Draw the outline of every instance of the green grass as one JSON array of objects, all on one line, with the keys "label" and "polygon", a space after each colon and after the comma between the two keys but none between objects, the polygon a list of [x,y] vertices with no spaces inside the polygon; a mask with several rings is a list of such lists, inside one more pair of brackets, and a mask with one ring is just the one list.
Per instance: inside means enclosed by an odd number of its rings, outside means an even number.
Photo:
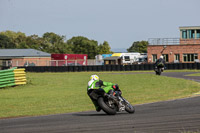
[{"label": "green grass", "polygon": [[111,82],[119,84],[120,88],[122,91],[123,95],[132,105],[172,99],[187,97],[192,95],[192,94],[200,91],[200,84],[196,82],[182,79],[178,79],[167,77],[161,76],[157,76],[153,74],[121,74],[117,72],[113,74],[110,72],[73,72],[68,73],[27,73],[28,84],[23,86],[19,86],[0,89],[0,103],[1,107],[0,112],[0,118],[8,117],[29,116],[33,116],[42,115],[63,113],[85,111],[94,110],[94,106],[89,98],[86,93],[87,83],[91,74],[97,74],[102,80]]},{"label": "green grass", "polygon": [[200,73],[196,73],[194,74],[190,74],[185,76],[200,76]]},{"label": "green grass", "polygon": [[175,70],[169,70],[167,69],[163,72],[200,72],[200,70],[196,69],[185,69],[177,70],[179,69]]}]

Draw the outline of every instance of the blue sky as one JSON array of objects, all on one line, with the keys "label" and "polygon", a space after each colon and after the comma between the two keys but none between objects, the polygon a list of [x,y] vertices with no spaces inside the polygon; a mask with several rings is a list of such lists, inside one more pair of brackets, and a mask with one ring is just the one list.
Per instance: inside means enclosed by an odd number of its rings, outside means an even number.
[{"label": "blue sky", "polygon": [[8,30],[15,31],[19,31],[23,32],[27,35],[31,35],[36,34],[41,36],[46,32],[53,32],[60,35],[65,35],[67,40],[74,36],[83,36],[98,41],[99,44],[104,42],[102,41],[108,41],[112,49],[118,48],[122,48],[126,49],[130,47],[134,41],[148,40],[148,38],[170,38],[179,37],[179,26],[200,26],[200,19],[199,15],[200,11],[199,4],[200,6],[200,0],[0,0],[0,32]]}]

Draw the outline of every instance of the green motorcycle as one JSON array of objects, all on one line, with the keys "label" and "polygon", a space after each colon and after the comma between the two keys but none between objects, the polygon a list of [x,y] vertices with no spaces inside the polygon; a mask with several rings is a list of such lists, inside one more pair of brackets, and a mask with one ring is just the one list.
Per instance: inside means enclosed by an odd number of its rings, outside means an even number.
[{"label": "green motorcycle", "polygon": [[109,115],[114,115],[118,112],[127,111],[129,113],[133,113],[135,112],[135,108],[124,98],[118,93],[122,93],[120,92],[116,91],[112,93],[105,93],[103,96],[99,96],[97,100],[98,102],[98,104],[105,113]]}]

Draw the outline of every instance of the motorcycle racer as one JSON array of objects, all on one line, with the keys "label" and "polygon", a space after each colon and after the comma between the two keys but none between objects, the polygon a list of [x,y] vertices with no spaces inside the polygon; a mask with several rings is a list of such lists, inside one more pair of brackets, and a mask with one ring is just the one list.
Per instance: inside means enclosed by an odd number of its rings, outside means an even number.
[{"label": "motorcycle racer", "polygon": [[155,68],[159,68],[159,67],[163,69],[161,70],[164,70],[165,64],[165,59],[164,61],[162,54],[158,60],[157,60],[155,64]]},{"label": "motorcycle racer", "polygon": [[87,93],[90,98],[92,101],[95,107],[97,112],[99,112],[101,109],[98,104],[97,101],[98,96],[101,95],[106,95],[106,93],[109,93],[114,91],[115,90],[119,89],[118,85],[114,84],[110,82],[107,82],[100,80],[98,76],[96,75],[91,75],[90,80],[88,83],[87,89]]}]

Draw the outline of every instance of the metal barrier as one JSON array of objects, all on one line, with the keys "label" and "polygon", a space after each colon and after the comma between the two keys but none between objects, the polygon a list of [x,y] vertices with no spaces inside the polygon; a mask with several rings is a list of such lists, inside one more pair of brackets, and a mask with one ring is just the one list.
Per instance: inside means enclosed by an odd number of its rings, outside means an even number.
[{"label": "metal barrier", "polygon": [[200,39],[187,39],[173,38],[149,38],[148,41],[149,45],[173,45],[188,44],[200,44]]},{"label": "metal barrier", "polygon": [[180,38],[149,38],[148,41],[149,45],[179,45],[180,43]]},{"label": "metal barrier", "polygon": [[[29,61],[15,60],[4,60],[2,65],[0,66],[7,67],[24,67],[41,66],[87,66],[102,65],[104,64],[104,60],[88,59],[88,60],[84,62],[84,60],[41,60],[43,61],[37,60],[33,60],[29,59]],[[136,63],[138,63],[134,60],[136,59],[130,59],[129,64]],[[124,60],[126,59],[121,59],[122,62],[129,62]]]},{"label": "metal barrier", "polygon": [[79,66],[94,65],[101,64],[99,63],[100,61],[102,65],[103,64],[103,60],[99,61],[98,59],[98,61],[94,59],[88,59],[87,61],[83,60],[41,60],[43,61],[39,60],[36,60],[32,59],[34,60],[29,59],[28,61],[26,60],[3,60],[1,65],[0,63],[0,66],[7,67],[18,67],[25,66],[23,67],[35,66]]}]

